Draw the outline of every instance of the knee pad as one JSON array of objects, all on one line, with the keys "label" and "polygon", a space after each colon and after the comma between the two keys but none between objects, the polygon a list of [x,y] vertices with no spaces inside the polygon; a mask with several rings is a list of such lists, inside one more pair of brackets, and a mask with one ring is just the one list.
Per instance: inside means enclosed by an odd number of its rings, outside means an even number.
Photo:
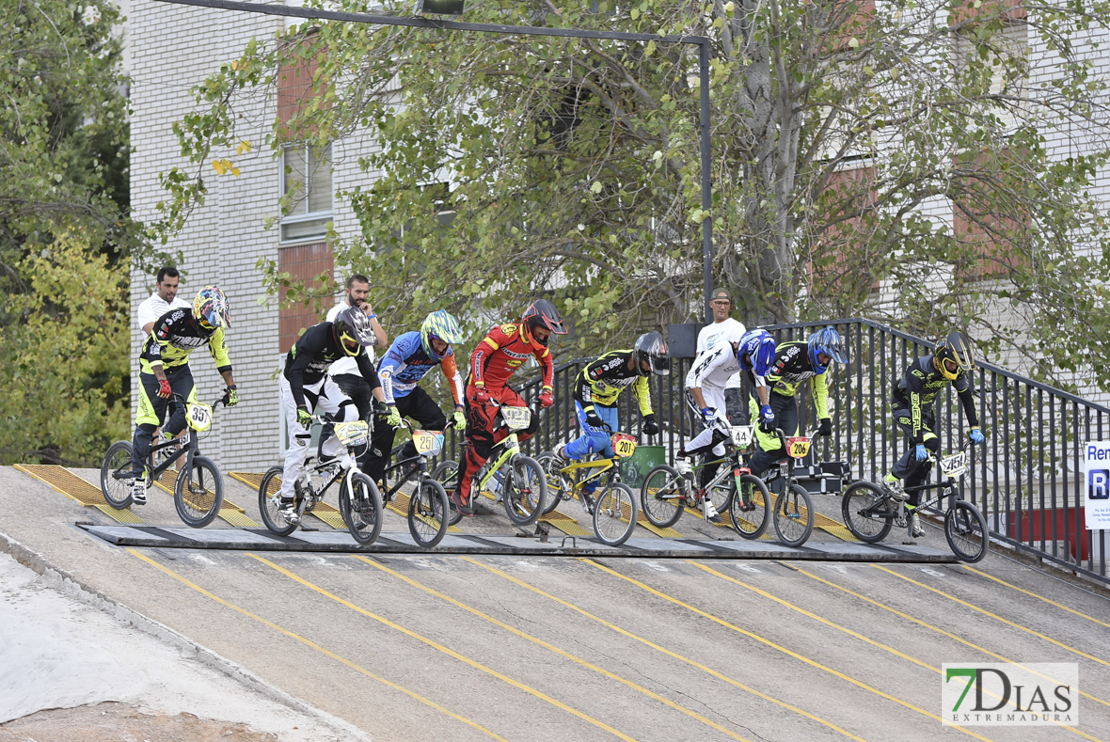
[{"label": "knee pad", "polygon": [[928,449],[935,454],[939,453],[940,445],[939,438],[933,434],[927,434],[922,442],[926,447]]}]

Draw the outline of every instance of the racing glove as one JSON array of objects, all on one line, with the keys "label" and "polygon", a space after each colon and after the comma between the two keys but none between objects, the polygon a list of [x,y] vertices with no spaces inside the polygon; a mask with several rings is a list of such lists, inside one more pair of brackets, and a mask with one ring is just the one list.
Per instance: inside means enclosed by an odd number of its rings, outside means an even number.
[{"label": "racing glove", "polygon": [[656,421],[656,417],[653,413],[648,415],[644,416],[643,421],[642,432],[648,436],[653,436],[659,433],[659,426]]},{"label": "racing glove", "polygon": [[225,397],[224,402],[226,407],[232,407],[239,403],[239,396],[236,389],[236,385],[232,384],[225,389]]},{"label": "racing glove", "polygon": [[770,405],[761,405],[760,412],[760,429],[765,433],[773,432],[774,429],[775,415]]},{"label": "racing glove", "polygon": [[463,410],[457,407],[453,413],[451,422],[456,430],[462,431],[466,426],[466,419]]},{"label": "racing glove", "polygon": [[297,422],[306,430],[310,428],[312,420],[312,416],[306,407],[300,405],[297,409]]},{"label": "racing glove", "polygon": [[172,396],[172,389],[167,379],[159,379],[159,387],[156,395],[161,398],[167,399]]},{"label": "racing glove", "polygon": [[402,423],[401,416],[395,405],[390,405],[385,415],[384,420],[386,424],[394,428],[400,427]]},{"label": "racing glove", "polygon": [[604,424],[600,417],[596,413],[595,409],[592,406],[584,409],[586,426],[596,428],[602,428]]},{"label": "racing glove", "polygon": [[824,418],[819,421],[818,435],[823,436],[829,436],[832,432],[832,425],[831,418]]},{"label": "racing glove", "polygon": [[972,444],[977,445],[982,444],[985,440],[985,438],[981,431],[978,427],[974,427],[969,430],[968,434]]},{"label": "racing glove", "polygon": [[926,460],[928,456],[927,449],[924,444],[917,444],[915,452],[915,458],[917,462],[921,462]]},{"label": "racing glove", "polygon": [[715,408],[709,407],[707,406],[701,410],[706,427],[711,427],[717,422],[717,413]]},{"label": "racing glove", "polygon": [[545,409],[550,408],[554,403],[553,392],[549,389],[545,388],[539,396],[540,405]]},{"label": "racing glove", "polygon": [[490,397],[483,384],[475,384],[476,387],[474,395],[474,401],[478,404],[486,404],[490,401]]}]

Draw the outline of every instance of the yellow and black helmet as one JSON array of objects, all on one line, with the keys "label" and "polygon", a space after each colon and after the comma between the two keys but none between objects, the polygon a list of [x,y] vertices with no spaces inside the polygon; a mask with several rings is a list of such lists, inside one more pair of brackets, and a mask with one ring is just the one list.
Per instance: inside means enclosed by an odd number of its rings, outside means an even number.
[{"label": "yellow and black helmet", "polygon": [[[974,347],[964,333],[960,331],[952,331],[937,341],[934,354],[934,364],[938,371],[949,381],[955,380],[960,374],[972,371],[975,367],[975,358]],[[955,366],[954,370],[945,362],[950,362]]]}]

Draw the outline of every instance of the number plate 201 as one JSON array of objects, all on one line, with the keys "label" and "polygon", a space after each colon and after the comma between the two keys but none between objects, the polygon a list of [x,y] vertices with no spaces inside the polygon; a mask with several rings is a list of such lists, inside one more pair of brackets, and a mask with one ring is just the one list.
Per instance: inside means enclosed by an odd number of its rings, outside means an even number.
[{"label": "number plate 201", "polygon": [[612,441],[613,448],[616,457],[623,458],[631,456],[635,451],[637,444],[635,438],[629,435],[621,433],[613,434]]}]

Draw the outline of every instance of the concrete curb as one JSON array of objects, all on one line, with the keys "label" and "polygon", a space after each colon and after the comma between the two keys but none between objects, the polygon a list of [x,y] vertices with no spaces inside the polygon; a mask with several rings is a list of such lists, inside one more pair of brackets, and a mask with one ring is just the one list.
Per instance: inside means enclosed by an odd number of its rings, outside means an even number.
[{"label": "concrete curb", "polygon": [[372,738],[360,729],[341,719],[306,703],[277,688],[238,664],[191,640],[169,627],[119,603],[52,565],[41,555],[0,531],[0,550],[40,576],[44,584],[60,593],[106,613],[122,623],[127,624],[184,653],[189,657],[279,704],[311,717],[335,732],[337,740],[354,740],[372,742]]}]

